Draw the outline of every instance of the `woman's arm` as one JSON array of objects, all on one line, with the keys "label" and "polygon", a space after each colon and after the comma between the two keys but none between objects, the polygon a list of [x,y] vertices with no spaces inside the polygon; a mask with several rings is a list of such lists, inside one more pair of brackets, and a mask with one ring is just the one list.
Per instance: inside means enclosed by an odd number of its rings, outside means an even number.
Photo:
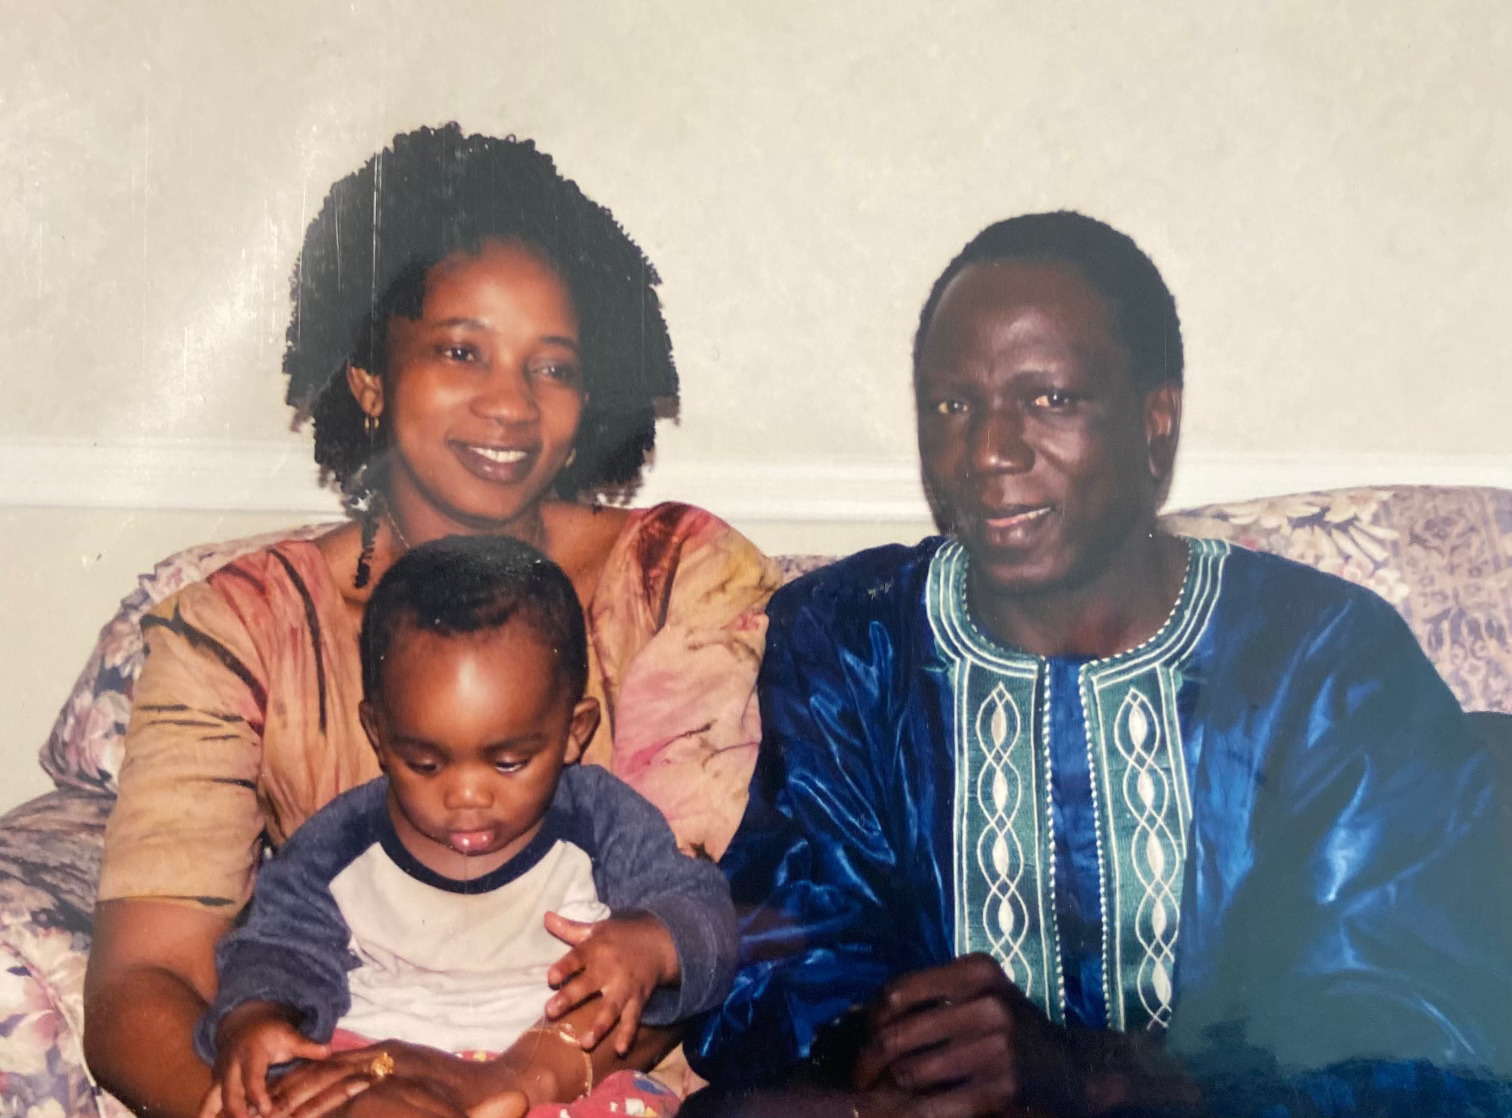
[{"label": "woman's arm", "polygon": [[380,1052],[393,1058],[392,1079],[419,1086],[454,1108],[469,1110],[508,1092],[522,1092],[530,1105],[574,1100],[617,1070],[646,1070],[660,1061],[679,1041],[680,1029],[641,1026],[628,1053],[620,1058],[608,1040],[586,1053],[569,1035],[587,1033],[598,1011],[597,1000],[585,1003],[558,1020],[524,1032],[511,1047],[494,1060],[481,1062],[462,1059],[432,1048],[390,1040],[367,1048],[341,1052],[322,1062],[304,1064],[284,1078],[273,1091],[275,1104],[299,1118],[318,1118],[333,1112],[362,1114],[361,1094],[372,1084],[371,1069]]},{"label": "woman's arm", "polygon": [[249,894],[264,820],[255,789],[261,771],[263,710],[268,684],[257,649],[243,621],[211,585],[197,582],[164,601],[142,620],[145,661],[136,684],[117,801],[107,829],[93,944],[85,983],[85,1057],[100,1082],[144,1114],[194,1115],[210,1084],[210,1070],[193,1052],[193,1032],[216,988],[214,950]]},{"label": "woman's arm", "polygon": [[103,901],[96,907],[94,939],[85,980],[85,1053],[89,1068],[99,1083],[141,1114],[177,1118],[194,1118],[211,1084],[211,1071],[195,1053],[191,1037],[215,990],[214,947],[231,926],[230,920],[196,907],[153,899]]}]

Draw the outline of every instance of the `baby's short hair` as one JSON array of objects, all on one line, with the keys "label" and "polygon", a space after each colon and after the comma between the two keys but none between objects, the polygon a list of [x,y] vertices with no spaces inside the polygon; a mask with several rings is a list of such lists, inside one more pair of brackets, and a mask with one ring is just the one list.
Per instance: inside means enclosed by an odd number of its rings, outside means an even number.
[{"label": "baby's short hair", "polygon": [[586,633],[582,611],[572,584],[560,567],[532,546],[507,536],[452,536],[412,548],[387,570],[367,604],[359,640],[364,696],[373,702],[382,690],[382,665],[399,631],[408,628],[445,637],[473,634],[498,629],[516,619],[530,625],[541,642],[555,653],[555,666],[575,701],[584,693],[588,674]]}]

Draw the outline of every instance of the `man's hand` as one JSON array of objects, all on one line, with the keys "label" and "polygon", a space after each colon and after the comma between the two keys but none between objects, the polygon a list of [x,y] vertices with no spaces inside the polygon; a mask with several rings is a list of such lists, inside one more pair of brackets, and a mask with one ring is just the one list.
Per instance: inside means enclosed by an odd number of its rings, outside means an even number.
[{"label": "man's hand", "polygon": [[906,1113],[935,1118],[964,1118],[1013,1112],[1017,1108],[1071,1117],[1088,1113],[1088,1101],[1068,1033],[1057,1027],[1012,984],[992,957],[979,953],[898,979],[886,988],[873,1009],[869,1037],[856,1064],[853,1083],[875,1106],[861,1105],[861,1112]]},{"label": "man's hand", "polygon": [[329,1046],[311,1041],[297,1030],[297,1012],[281,1004],[260,1001],[241,1004],[225,1016],[216,1033],[217,1060],[214,1070],[215,1085],[207,1095],[201,1110],[201,1118],[212,1118],[223,1112],[233,1118],[249,1118],[249,1113],[269,1117],[275,1112],[266,1081],[269,1066],[296,1059],[325,1060],[330,1054]]},{"label": "man's hand", "polygon": [[590,1050],[613,1031],[615,1053],[624,1057],[634,1041],[642,1010],[657,986],[678,984],[681,977],[675,946],[667,929],[651,915],[641,914],[611,917],[596,923],[582,923],[549,912],[544,919],[547,930],[572,948],[548,970],[547,980],[558,992],[545,1004],[546,1017],[554,1020],[597,995],[603,1004],[587,1030],[579,1033],[582,1048]]}]

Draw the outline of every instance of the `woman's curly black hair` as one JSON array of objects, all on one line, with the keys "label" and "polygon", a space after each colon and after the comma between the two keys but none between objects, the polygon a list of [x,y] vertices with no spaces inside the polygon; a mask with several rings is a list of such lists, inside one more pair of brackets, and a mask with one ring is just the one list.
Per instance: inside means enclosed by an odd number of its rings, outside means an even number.
[{"label": "woman's curly black hair", "polygon": [[456,252],[475,252],[488,240],[520,240],[542,253],[563,276],[580,318],[585,403],[572,459],[553,483],[557,495],[569,499],[589,490],[632,488],[653,446],[657,413],[675,414],[678,384],[668,333],[657,295],[658,274],[608,210],[587,198],[532,141],[464,134],[456,123],[397,135],[390,146],[334,185],[308,230],[291,285],[294,304],[283,365],[297,422],[314,419],[316,463],[354,501],[379,484],[367,466],[386,438],[383,428],[371,439],[344,372],[349,363],[382,374],[390,317],[420,316],[428,271]]}]

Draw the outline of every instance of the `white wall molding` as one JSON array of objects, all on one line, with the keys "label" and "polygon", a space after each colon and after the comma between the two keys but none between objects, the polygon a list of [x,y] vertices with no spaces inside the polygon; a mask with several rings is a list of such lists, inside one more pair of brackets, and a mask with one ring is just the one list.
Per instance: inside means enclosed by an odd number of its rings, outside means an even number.
[{"label": "white wall molding", "polygon": [[[318,485],[307,445],[266,442],[211,442],[143,439],[127,441],[35,440],[0,442],[0,508],[47,507],[150,510],[285,511],[294,516],[331,515],[340,509],[335,495]],[[913,460],[854,462],[815,459],[780,463],[719,460],[662,463],[649,476],[639,500],[681,499],[709,507],[731,520],[854,523],[928,520]],[[1320,489],[1389,484],[1485,485],[1512,488],[1512,455],[1294,453],[1266,454],[1194,452],[1182,455],[1170,502],[1172,507]]]}]

